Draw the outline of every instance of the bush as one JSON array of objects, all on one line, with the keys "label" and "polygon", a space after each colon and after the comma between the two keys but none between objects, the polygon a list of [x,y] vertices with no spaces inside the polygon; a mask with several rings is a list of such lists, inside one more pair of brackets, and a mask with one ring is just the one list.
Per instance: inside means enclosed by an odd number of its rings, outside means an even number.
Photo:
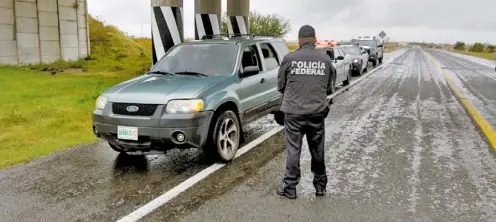
[{"label": "bush", "polygon": [[461,50],[465,50],[465,43],[463,42],[458,41],[458,43],[457,41],[454,47],[454,49]]},{"label": "bush", "polygon": [[488,52],[491,52],[492,53],[496,51],[496,46],[492,45],[488,45],[487,48]]},{"label": "bush", "polygon": [[484,45],[481,43],[475,43],[470,49],[470,51],[475,52],[483,52],[484,50]]},{"label": "bush", "polygon": [[[249,22],[249,32],[254,35],[261,36],[272,36],[282,38],[291,31],[290,22],[289,20],[285,18],[278,14],[262,14],[255,11],[251,11],[249,17],[250,17]],[[225,12],[222,17],[222,24],[221,28],[223,33],[228,33],[227,20],[228,18]]]}]

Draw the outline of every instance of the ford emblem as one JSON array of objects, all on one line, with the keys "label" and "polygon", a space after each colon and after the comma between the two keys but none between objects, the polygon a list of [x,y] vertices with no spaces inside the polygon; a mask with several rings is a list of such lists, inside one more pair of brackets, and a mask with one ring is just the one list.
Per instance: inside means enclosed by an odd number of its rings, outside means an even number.
[{"label": "ford emblem", "polygon": [[136,112],[140,109],[136,106],[132,105],[131,106],[127,106],[126,109],[126,111],[131,112]]}]

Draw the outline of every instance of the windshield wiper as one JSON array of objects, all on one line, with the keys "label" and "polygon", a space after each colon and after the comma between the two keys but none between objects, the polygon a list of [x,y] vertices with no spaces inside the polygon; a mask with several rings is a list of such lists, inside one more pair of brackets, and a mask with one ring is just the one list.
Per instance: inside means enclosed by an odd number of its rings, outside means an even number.
[{"label": "windshield wiper", "polygon": [[209,76],[207,75],[202,73],[196,72],[184,71],[182,72],[176,72],[175,74],[185,75],[200,76]]},{"label": "windshield wiper", "polygon": [[163,71],[152,71],[147,74],[154,74],[169,75],[173,75],[175,74]]}]

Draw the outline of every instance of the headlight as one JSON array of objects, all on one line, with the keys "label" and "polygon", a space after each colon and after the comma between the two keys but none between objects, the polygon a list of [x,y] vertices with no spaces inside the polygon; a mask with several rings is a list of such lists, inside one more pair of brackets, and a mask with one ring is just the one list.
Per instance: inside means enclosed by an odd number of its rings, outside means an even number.
[{"label": "headlight", "polygon": [[354,59],[353,62],[354,63],[358,63],[358,59]]},{"label": "headlight", "polygon": [[203,100],[199,99],[192,99],[190,100],[173,100],[169,101],[166,107],[166,112],[171,114],[182,113],[196,113],[200,112],[203,108],[204,103]]},{"label": "headlight", "polygon": [[96,101],[96,109],[98,109],[103,110],[107,102],[107,99],[109,99],[105,96],[99,96]]}]

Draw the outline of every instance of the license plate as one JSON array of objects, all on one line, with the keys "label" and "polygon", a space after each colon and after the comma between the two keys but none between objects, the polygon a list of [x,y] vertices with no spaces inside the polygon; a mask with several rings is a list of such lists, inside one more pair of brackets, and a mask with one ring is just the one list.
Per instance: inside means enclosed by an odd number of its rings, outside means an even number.
[{"label": "license plate", "polygon": [[119,139],[126,140],[132,140],[137,141],[138,139],[138,128],[136,127],[132,127],[118,126],[117,134],[117,138]]}]

